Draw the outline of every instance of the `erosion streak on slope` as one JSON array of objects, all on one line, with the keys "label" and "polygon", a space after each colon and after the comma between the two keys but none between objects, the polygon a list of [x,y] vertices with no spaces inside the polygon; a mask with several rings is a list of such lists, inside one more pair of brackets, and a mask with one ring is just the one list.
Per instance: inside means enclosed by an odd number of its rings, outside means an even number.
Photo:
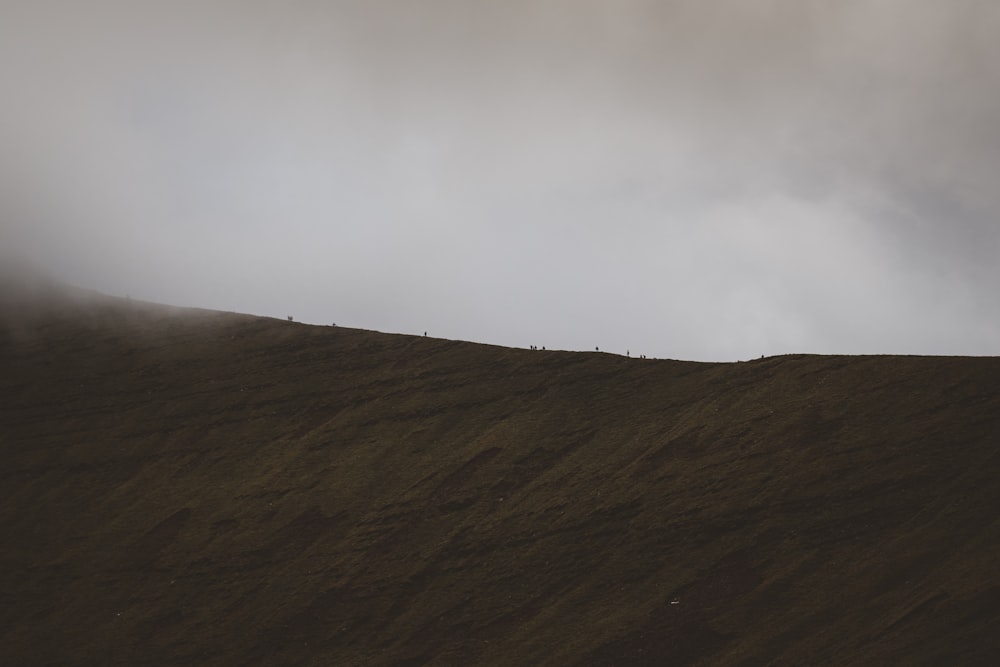
[{"label": "erosion streak on slope", "polygon": [[99,298],[38,312],[0,338],[1,551],[0,658],[4,663],[417,665],[502,664],[976,664],[1000,653],[999,486],[1000,359],[783,356],[734,365],[631,359],[604,354],[521,350],[157,306]]}]

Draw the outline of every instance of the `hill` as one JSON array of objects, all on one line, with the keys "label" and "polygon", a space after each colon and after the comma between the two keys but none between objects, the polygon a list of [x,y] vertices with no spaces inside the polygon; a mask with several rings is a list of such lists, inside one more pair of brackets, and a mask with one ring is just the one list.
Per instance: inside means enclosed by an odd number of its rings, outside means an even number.
[{"label": "hill", "polygon": [[1000,457],[1000,360],[993,358],[782,356],[738,364],[624,358],[607,354],[525,350],[151,305],[105,297],[45,293],[33,305],[6,298],[0,330],[0,663],[12,665],[689,665],[993,664],[1000,651]]}]

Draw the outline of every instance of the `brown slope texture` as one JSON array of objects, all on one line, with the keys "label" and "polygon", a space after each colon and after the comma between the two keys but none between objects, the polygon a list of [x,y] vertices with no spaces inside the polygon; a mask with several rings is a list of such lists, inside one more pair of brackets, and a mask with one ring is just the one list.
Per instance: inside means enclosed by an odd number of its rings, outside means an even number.
[{"label": "brown slope texture", "polygon": [[784,356],[743,363],[699,363],[621,358],[610,354],[523,350],[95,298],[42,308],[8,307],[0,345],[0,535],[0,663],[7,665],[950,665],[995,664],[1000,651],[1000,456],[1000,359],[986,358]]}]

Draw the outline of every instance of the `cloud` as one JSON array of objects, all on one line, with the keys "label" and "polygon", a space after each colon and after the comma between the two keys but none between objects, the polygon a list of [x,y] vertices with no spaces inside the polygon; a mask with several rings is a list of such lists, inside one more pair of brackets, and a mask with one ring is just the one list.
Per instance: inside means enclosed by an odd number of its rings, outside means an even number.
[{"label": "cloud", "polygon": [[486,7],[444,0],[414,3],[186,1],[154,4],[98,1],[17,3],[0,29],[0,132],[4,238],[69,280],[101,289],[188,305],[199,305],[400,331],[423,331],[495,343],[647,351],[652,356],[735,358],[790,351],[993,354],[1000,323],[989,307],[997,280],[999,131],[1000,8],[977,0],[808,2],[785,0],[508,2]]}]

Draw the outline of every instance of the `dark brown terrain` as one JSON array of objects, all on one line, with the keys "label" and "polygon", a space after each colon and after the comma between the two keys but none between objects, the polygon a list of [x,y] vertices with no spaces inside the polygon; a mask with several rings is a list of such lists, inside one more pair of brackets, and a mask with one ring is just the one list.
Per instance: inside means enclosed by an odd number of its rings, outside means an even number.
[{"label": "dark brown terrain", "polygon": [[0,329],[0,665],[1000,665],[1000,358],[782,356],[738,364],[629,359],[608,354],[525,350],[158,306],[104,297],[67,296],[54,292],[6,298]]}]

